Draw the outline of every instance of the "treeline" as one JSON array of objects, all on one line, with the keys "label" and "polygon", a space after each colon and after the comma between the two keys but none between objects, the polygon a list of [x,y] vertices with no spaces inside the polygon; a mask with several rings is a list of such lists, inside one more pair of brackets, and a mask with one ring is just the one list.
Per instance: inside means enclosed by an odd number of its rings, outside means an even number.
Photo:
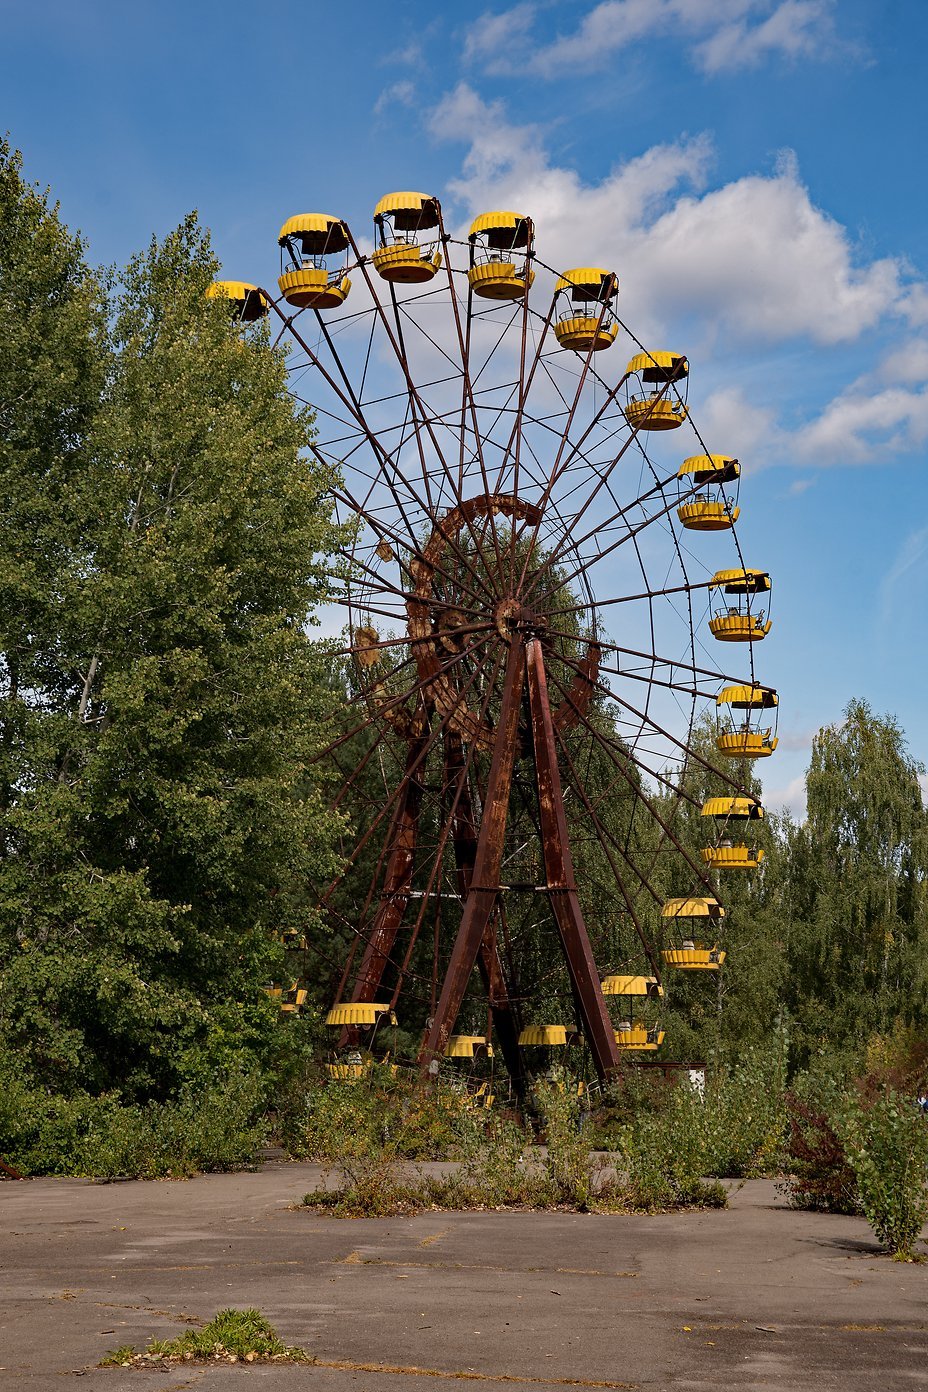
[{"label": "treeline", "polygon": [[224,305],[204,295],[219,266],[194,216],[119,272],[95,272],[47,196],[24,179],[19,156],[3,144],[0,154],[0,838],[0,1111],[30,1116],[103,1097],[138,1106],[271,1072],[279,1049],[278,1010],[260,988],[283,973],[282,929],[312,932],[314,883],[332,872],[337,824],[310,769],[329,715],[328,671],[306,627],[326,592],[329,557],[339,544],[323,469],[308,456],[313,420],[288,395],[285,359],[259,328],[245,341],[232,331]]},{"label": "treeline", "polygon": [[[260,325],[232,333],[225,305],[204,295],[219,267],[194,217],[117,272],[96,272],[48,196],[25,180],[18,154],[0,144],[0,740],[0,1153],[25,1155],[31,1168],[71,1168],[93,1143],[118,1167],[119,1127],[153,1147],[213,1126],[212,1154],[240,1158],[242,1138],[263,1106],[286,1091],[320,1052],[318,1009],[280,1029],[279,1010],[264,988],[293,972],[280,938],[308,940],[310,1006],[328,1004],[352,929],[350,880],[323,923],[317,897],[368,811],[365,785],[334,814],[318,755],[343,713],[346,672],[311,630],[344,540],[328,503],[330,478],[310,452],[313,418],[288,395],[285,356]],[[664,1009],[668,1057],[732,1061],[747,1052],[772,1054],[783,1070],[862,1068],[869,1053],[900,1057],[920,1047],[928,1020],[928,829],[916,764],[895,724],[853,701],[840,725],[820,731],[813,747],[805,822],[770,817],[757,834],[767,855],[760,873],[724,882],[726,970],[710,981],[674,981]],[[626,949],[608,893],[609,869],[595,847],[578,846],[577,861],[601,960],[615,968]],[[697,811],[683,813],[678,832],[697,858],[706,833]],[[666,859],[656,873],[666,894],[691,892]],[[706,769],[690,778],[694,802],[721,788]],[[545,981],[549,948],[539,937],[525,956]],[[616,773],[587,762],[589,776],[607,788]],[[397,752],[386,750],[377,775],[396,766]],[[612,809],[618,828],[631,802]]]}]

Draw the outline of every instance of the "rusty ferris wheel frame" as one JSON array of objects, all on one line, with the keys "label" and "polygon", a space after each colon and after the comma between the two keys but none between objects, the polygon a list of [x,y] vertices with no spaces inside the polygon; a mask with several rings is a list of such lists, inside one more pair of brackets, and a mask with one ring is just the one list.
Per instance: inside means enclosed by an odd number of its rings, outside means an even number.
[{"label": "rusty ferris wheel frame", "polygon": [[[412,976],[429,999],[418,1064],[436,1072],[475,972],[479,972],[497,1040],[516,1088],[524,1084],[525,1064],[519,1041],[526,1003],[518,984],[518,948],[508,933],[506,905],[510,892],[543,895],[562,951],[577,1020],[601,1080],[617,1072],[620,1058],[578,892],[565,801],[566,788],[614,877],[618,909],[632,926],[653,979],[660,980],[660,959],[643,924],[642,903],[662,903],[650,875],[608,827],[602,803],[611,788],[631,789],[637,814],[655,823],[658,849],[679,857],[695,894],[717,895],[708,870],[689,853],[673,826],[688,766],[709,764],[691,747],[695,712],[726,682],[754,682],[753,645],[748,645],[749,673],[733,677],[702,661],[693,603],[711,591],[673,516],[705,486],[653,461],[649,435],[667,406],[693,431],[677,374],[649,374],[653,389],[636,414],[620,401],[636,383],[629,369],[608,381],[598,352],[622,332],[646,360],[658,362],[619,319],[614,291],[586,304],[587,348],[562,347],[558,315],[563,275],[538,311],[532,282],[558,276],[534,255],[534,228],[527,217],[520,294],[489,301],[474,291],[474,241],[451,237],[434,198],[433,247],[421,250],[416,235],[400,237],[430,269],[410,284],[385,275],[343,222],[347,269],[322,279],[344,295],[302,307],[260,291],[297,350],[290,361],[291,391],[315,411],[314,455],[342,475],[333,492],[337,516],[356,525],[331,601],[344,609],[349,644],[334,654],[350,664],[357,690],[348,699],[348,724],[323,752],[340,770],[334,802],[340,807],[386,741],[404,751],[401,774],[346,855],[346,867],[320,897],[331,913],[336,890],[367,849],[380,846],[375,869],[356,919],[343,921],[352,939],[337,993],[339,1001],[396,1006]],[[515,886],[504,875],[507,822],[516,782],[531,789],[541,872],[537,884]],[[611,771],[607,794],[588,792],[572,730],[597,749]],[[629,627],[635,642],[609,641],[603,617],[637,610],[645,617]],[[596,600],[592,573],[609,556],[618,592]],[[411,965],[424,931],[433,938],[431,982]],[[677,653],[659,653],[660,614],[676,618]],[[652,533],[665,547],[662,577],[651,582]],[[433,841],[423,845],[421,817],[431,798]],[[614,568],[625,547],[638,585]],[[362,281],[352,303],[345,303],[348,270]],[[730,505],[725,503],[739,568],[744,566]],[[594,716],[597,701],[616,713],[611,727]],[[725,779],[736,797],[750,796],[735,773]],[[339,1045],[358,1044],[358,1031],[346,1024]],[[344,758],[367,740],[353,763]],[[449,926],[447,900],[458,910]]]}]

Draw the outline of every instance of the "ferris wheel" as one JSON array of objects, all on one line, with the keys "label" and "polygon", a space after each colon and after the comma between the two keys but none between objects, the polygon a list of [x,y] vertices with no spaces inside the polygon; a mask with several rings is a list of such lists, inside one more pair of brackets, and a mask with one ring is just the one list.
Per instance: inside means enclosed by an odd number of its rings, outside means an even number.
[{"label": "ferris wheel", "polygon": [[[351,527],[332,586],[344,639],[332,647],[344,677],[344,722],[327,751],[340,808],[362,787],[367,798],[337,880],[320,893],[346,947],[330,1013],[337,1078],[363,1071],[377,1030],[398,1018],[417,1035],[417,1063],[434,1074],[446,1059],[473,1059],[496,1043],[518,1088],[537,1052],[585,1044],[600,1080],[617,1072],[622,1053],[657,1049],[664,1035],[646,1016],[669,971],[717,971],[723,961],[718,875],[761,863],[745,832],[764,812],[748,786],[751,763],[776,749],[776,691],[755,679],[755,647],[770,632],[768,573],[746,565],[737,539],[739,460],[709,449],[690,415],[688,357],[641,343],[619,317],[619,278],[607,267],[551,268],[538,259],[533,221],[525,212],[490,211],[475,219],[465,238],[448,233],[437,197],[400,191],[376,203],[372,238],[360,242],[342,218],[317,213],[292,216],[281,227],[279,297],[247,283],[219,281],[211,289],[244,324],[269,314],[291,343],[290,390],[315,413],[314,455],[340,480],[332,487],[336,517]],[[692,768],[711,766],[694,737],[695,723],[714,705],[724,793],[697,804],[708,830],[701,854],[689,850],[678,826]],[[668,859],[684,894],[666,895]],[[717,655],[740,659],[740,672],[723,671]]]}]

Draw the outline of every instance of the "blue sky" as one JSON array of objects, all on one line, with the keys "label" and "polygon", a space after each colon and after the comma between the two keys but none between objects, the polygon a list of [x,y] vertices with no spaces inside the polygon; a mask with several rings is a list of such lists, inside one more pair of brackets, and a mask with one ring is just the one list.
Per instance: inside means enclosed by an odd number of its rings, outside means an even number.
[{"label": "blue sky", "polygon": [[552,265],[609,264],[622,278],[621,313],[640,337],[690,354],[692,413],[719,451],[739,455],[744,471],[739,532],[747,562],[772,572],[774,629],[757,654],[758,676],[781,691],[781,748],[764,773],[768,803],[794,806],[812,732],[858,695],[899,717],[916,757],[928,757],[924,597],[928,575],[928,221],[923,183],[928,9],[920,0],[570,0],[448,9],[403,3],[278,7],[241,3],[27,4],[2,0],[6,58],[0,122],[23,151],[29,176],[51,187],[98,262],[121,261],[197,207],[229,275],[268,283],[277,272],[276,232],[285,215],[309,208],[336,212],[366,233],[375,199],[395,188],[438,192],[455,226],[488,207],[518,206],[535,217],[540,255]]}]

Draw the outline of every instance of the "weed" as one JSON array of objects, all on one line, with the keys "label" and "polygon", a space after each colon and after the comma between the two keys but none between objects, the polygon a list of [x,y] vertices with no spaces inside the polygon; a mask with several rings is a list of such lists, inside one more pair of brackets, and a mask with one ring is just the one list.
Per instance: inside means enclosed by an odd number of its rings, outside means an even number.
[{"label": "weed", "polygon": [[308,1362],[309,1358],[303,1349],[286,1346],[268,1321],[255,1309],[240,1310],[226,1309],[217,1313],[213,1320],[201,1328],[188,1330],[173,1340],[151,1340],[144,1354],[137,1352],[130,1346],[124,1346],[106,1355],[99,1366],[141,1367],[154,1361],[215,1361],[231,1363],[242,1361]]},{"label": "weed", "polygon": [[915,1244],[928,1217],[928,1123],[917,1106],[908,1098],[888,1088],[867,1107],[855,1098],[849,1102],[840,1123],[842,1138],[855,1176],[862,1210],[877,1238],[898,1260],[913,1260]]}]

